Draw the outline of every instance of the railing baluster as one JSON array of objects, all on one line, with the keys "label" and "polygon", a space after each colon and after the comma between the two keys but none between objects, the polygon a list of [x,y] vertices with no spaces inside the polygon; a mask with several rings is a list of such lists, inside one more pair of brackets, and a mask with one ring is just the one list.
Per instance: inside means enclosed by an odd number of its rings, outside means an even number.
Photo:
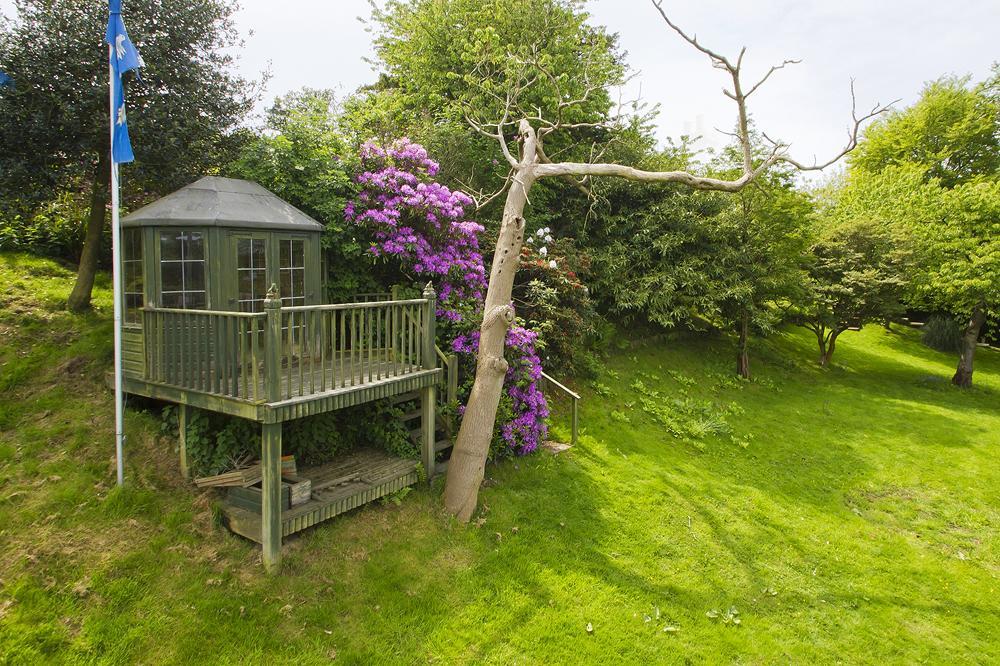
[{"label": "railing baluster", "polygon": [[328,338],[327,333],[327,325],[328,317],[326,312],[320,312],[320,329],[319,333],[320,353],[320,368],[321,376],[320,387],[322,392],[326,392],[326,347]]}]

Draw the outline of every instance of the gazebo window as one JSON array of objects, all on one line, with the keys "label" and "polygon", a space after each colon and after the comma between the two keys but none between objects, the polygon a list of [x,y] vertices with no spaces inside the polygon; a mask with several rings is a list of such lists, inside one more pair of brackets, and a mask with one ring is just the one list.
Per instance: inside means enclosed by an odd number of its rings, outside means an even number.
[{"label": "gazebo window", "polygon": [[161,292],[163,308],[175,308],[200,309],[206,307],[205,260],[204,238],[202,232],[167,230],[160,233]]},{"label": "gazebo window", "polygon": [[305,243],[303,239],[282,239],[278,242],[280,247],[279,258],[279,272],[282,306],[294,306],[305,305],[305,259],[304,255]]},{"label": "gazebo window", "polygon": [[144,304],[142,254],[142,228],[125,228],[122,233],[123,248],[122,261],[124,304],[125,308],[124,319],[125,323],[141,323],[141,309]]},{"label": "gazebo window", "polygon": [[263,304],[266,294],[266,240],[262,238],[237,238],[237,247],[238,300],[239,310],[245,312],[263,312]]}]

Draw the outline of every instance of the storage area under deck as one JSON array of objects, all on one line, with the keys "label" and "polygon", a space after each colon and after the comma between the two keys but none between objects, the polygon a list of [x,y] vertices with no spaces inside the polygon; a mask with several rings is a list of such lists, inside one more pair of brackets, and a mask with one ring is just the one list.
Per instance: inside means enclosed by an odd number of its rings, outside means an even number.
[{"label": "storage area under deck", "polygon": [[[285,537],[416,483],[419,477],[417,461],[395,457],[382,451],[371,449],[362,449],[339,456],[334,462],[311,468],[300,469],[296,476],[311,481],[311,500],[281,511],[281,536]],[[262,518],[261,513],[237,505],[227,499],[223,508],[224,522],[230,530],[258,543],[262,542],[261,530]]]}]

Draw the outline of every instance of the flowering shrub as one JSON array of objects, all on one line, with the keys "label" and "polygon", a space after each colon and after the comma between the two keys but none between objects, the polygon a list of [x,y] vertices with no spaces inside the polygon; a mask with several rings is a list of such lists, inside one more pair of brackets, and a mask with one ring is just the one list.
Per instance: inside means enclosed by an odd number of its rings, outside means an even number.
[{"label": "flowering shrub", "polygon": [[[346,219],[370,230],[374,239],[369,252],[375,257],[392,257],[421,279],[430,279],[436,283],[438,294],[437,315],[449,324],[441,329],[443,336],[452,338],[450,348],[467,356],[470,366],[478,350],[479,338],[475,314],[481,312],[487,281],[478,241],[483,225],[465,219],[464,207],[472,202],[469,197],[430,180],[438,171],[439,165],[429,158],[424,148],[403,138],[385,149],[370,143],[363,144],[360,154],[363,171],[356,179],[361,188],[356,198],[345,206]],[[507,332],[505,356],[510,364],[505,379],[505,405],[498,413],[499,434],[507,451],[523,455],[532,452],[546,435],[547,404],[537,383],[541,375],[541,361],[535,349],[537,334],[516,324]]]},{"label": "flowering shrub", "polygon": [[[549,414],[547,403],[539,385],[541,374],[541,361],[535,349],[537,333],[518,325],[512,325],[507,333],[505,343],[508,366],[505,378],[506,393],[511,399],[511,419],[500,424],[500,434],[507,446],[516,454],[525,455],[535,450],[547,433],[545,419]],[[452,343],[452,350],[473,355],[479,350],[480,330],[474,330],[456,337]]]},{"label": "flowering shrub", "polygon": [[427,157],[426,149],[402,138],[386,150],[371,143],[363,144],[360,155],[364,171],[356,178],[362,189],[356,199],[345,206],[345,214],[348,220],[367,227],[373,232],[374,241],[370,249],[372,256],[393,256],[419,276],[435,280],[438,284],[439,316],[451,321],[460,321],[461,303],[471,300],[481,301],[487,284],[477,236],[485,228],[472,221],[464,220],[464,206],[472,202],[467,195],[426,180],[437,173],[439,165]]},{"label": "flowering shrub", "polygon": [[598,346],[603,334],[599,316],[578,271],[585,275],[589,268],[589,261],[576,250],[573,239],[564,238],[554,239],[547,227],[528,235],[521,250],[518,272],[512,295],[518,306],[518,312],[528,327],[539,334],[537,348],[548,371],[578,375],[591,375],[598,362],[592,350]]}]

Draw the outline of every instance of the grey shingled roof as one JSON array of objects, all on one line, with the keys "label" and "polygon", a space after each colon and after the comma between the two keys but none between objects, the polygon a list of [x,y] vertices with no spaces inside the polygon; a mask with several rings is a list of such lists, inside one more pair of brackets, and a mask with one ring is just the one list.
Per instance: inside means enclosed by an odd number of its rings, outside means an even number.
[{"label": "grey shingled roof", "polygon": [[122,226],[128,227],[143,226],[208,226],[269,229],[293,229],[303,231],[317,231],[323,228],[320,223],[256,183],[244,180],[211,176],[206,176],[130,214],[122,220]]}]

